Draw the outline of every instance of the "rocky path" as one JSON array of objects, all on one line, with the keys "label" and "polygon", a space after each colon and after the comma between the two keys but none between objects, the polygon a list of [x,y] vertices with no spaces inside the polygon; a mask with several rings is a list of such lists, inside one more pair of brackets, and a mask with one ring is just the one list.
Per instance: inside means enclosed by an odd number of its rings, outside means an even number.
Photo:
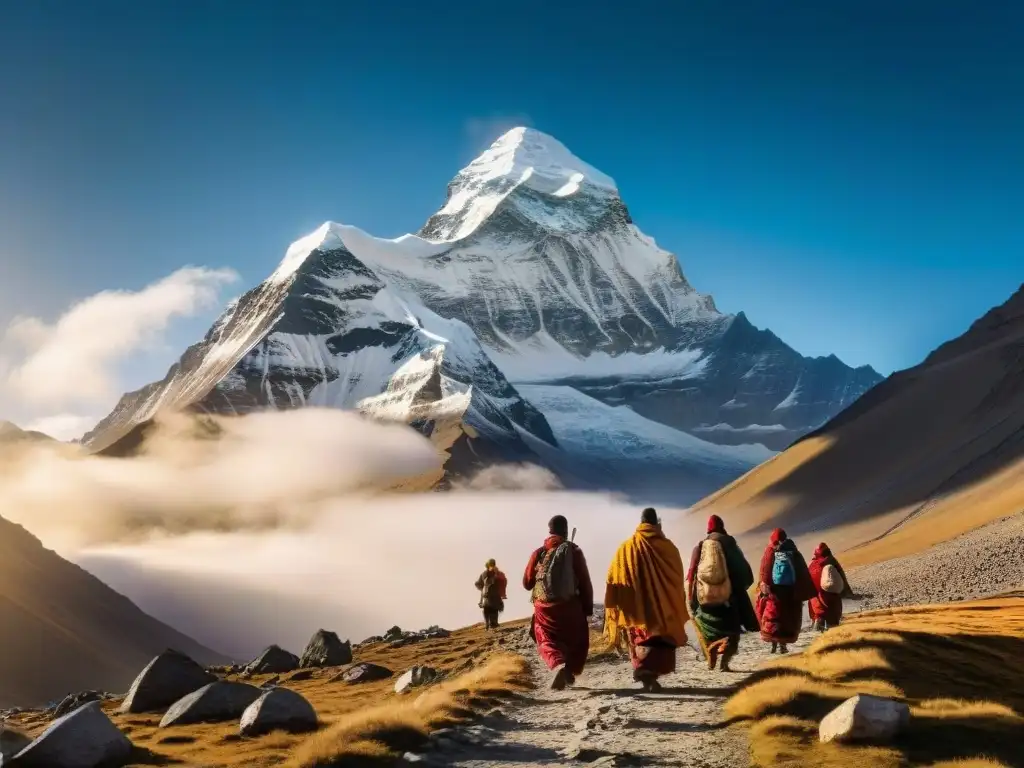
[{"label": "rocky path", "polygon": [[[530,659],[538,687],[519,703],[506,709],[502,718],[489,720],[487,728],[476,729],[476,745],[444,739],[444,748],[431,755],[432,764],[480,768],[532,765],[559,766],[597,765],[602,766],[665,765],[704,768],[735,768],[748,764],[747,746],[741,730],[721,728],[722,706],[734,687],[771,655],[757,635],[744,637],[732,673],[709,672],[693,646],[678,650],[676,673],[662,678],[663,693],[645,694],[633,680],[628,659],[596,661],[590,665],[572,689],[557,693],[546,688],[551,675],[536,657],[532,646],[515,646]],[[811,638],[807,632],[793,650],[803,649]]]}]

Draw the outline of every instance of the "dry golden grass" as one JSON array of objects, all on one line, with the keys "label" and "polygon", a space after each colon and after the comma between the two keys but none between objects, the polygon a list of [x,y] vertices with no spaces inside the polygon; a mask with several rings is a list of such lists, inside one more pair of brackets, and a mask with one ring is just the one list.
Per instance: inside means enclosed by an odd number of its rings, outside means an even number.
[{"label": "dry golden grass", "polygon": [[[726,704],[726,717],[749,726],[752,758],[756,766],[814,765],[819,768],[858,765],[900,768],[910,766],[989,768],[1024,765],[1024,598],[1003,598],[956,605],[926,606],[858,614],[815,641],[805,653],[772,662],[749,679]],[[907,732],[891,745],[856,745],[820,744],[817,732],[819,721],[842,701],[860,692],[908,701],[913,717]]]},{"label": "dry golden grass", "polygon": [[[371,713],[404,711],[408,702],[417,697],[398,697],[393,692],[394,678],[355,686],[333,680],[344,668],[316,670],[311,680],[288,682],[288,674],[282,675],[283,685],[304,695],[315,708],[321,721],[322,729],[312,736],[277,732],[258,738],[240,738],[237,722],[194,725],[160,729],[160,714],[119,715],[116,711],[119,702],[108,702],[104,708],[118,727],[130,737],[137,748],[132,766],[175,765],[226,768],[240,766],[263,768],[283,765],[310,739],[321,739],[338,729],[354,733],[359,719],[391,716]],[[383,643],[355,649],[353,662],[373,662],[387,667],[399,675],[414,665],[427,665],[459,677],[457,685],[479,691],[488,687],[501,688],[497,679],[511,669],[502,648],[502,638],[524,631],[525,621],[506,623],[497,633],[487,633],[480,624],[456,631],[448,638],[431,640],[393,650]],[[41,713],[24,713],[11,718],[8,724],[34,737],[49,724],[50,719]],[[387,748],[375,746],[372,739],[361,739],[359,749],[368,750],[364,758],[391,756]],[[442,698],[434,711],[437,715],[445,706],[456,712],[456,705],[445,703],[452,684],[444,684],[436,687]],[[511,690],[522,682],[511,672],[502,690]],[[259,686],[272,675],[261,675],[246,681]]]},{"label": "dry golden grass", "polygon": [[529,687],[526,661],[520,656],[507,655],[494,658],[479,669],[429,689],[422,697],[397,699],[343,718],[329,728],[307,739],[286,763],[286,768],[320,768],[326,766],[354,766],[401,757],[404,752],[423,748],[430,731],[462,722]]}]

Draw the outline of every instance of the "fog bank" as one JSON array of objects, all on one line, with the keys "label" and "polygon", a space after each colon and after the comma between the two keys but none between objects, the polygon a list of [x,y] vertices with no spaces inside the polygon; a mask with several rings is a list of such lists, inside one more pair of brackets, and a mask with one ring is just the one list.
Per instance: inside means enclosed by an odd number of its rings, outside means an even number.
[{"label": "fog bank", "polygon": [[[202,440],[181,423],[168,426],[142,457],[129,459],[85,458],[34,450],[0,464],[0,502],[5,513],[151,613],[201,642],[242,660],[274,642],[297,652],[320,626],[356,641],[394,625],[415,629],[437,624],[453,628],[480,620],[474,583],[488,558],[495,557],[510,579],[505,619],[527,615],[530,602],[520,583],[526,561],[547,535],[547,519],[556,514],[566,515],[587,558],[599,601],[612,552],[638,525],[640,508],[613,496],[558,491],[549,472],[521,466],[491,469],[448,493],[382,494],[373,490],[401,478],[436,469],[442,458],[428,441],[405,426],[377,424],[348,413],[310,409],[223,420],[224,436],[218,441]],[[683,530],[673,510],[661,510],[668,531]],[[677,543],[685,554],[703,531],[695,530]]]}]

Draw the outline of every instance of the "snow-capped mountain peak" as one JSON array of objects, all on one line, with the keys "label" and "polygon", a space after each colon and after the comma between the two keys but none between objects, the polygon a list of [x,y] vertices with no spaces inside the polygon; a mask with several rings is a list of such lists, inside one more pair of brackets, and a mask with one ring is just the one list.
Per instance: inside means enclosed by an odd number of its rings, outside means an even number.
[{"label": "snow-capped mountain peak", "polygon": [[434,242],[453,242],[470,236],[492,215],[501,203],[516,189],[525,188],[547,198],[568,198],[584,190],[601,197],[619,196],[613,179],[577,157],[557,139],[531,128],[517,127],[502,135],[484,152],[459,172],[450,185],[446,204],[424,229],[424,235]]}]

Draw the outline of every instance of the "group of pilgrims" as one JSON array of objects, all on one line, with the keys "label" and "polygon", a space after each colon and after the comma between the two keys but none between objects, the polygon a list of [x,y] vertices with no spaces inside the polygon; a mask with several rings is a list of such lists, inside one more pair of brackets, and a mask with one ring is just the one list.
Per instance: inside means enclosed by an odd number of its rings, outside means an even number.
[{"label": "group of pilgrims", "polygon": [[[651,693],[660,690],[659,678],[676,670],[676,649],[687,644],[686,621],[692,619],[707,668],[728,672],[743,632],[757,632],[773,653],[788,653],[788,646],[798,640],[803,624],[803,605],[806,601],[813,628],[821,632],[840,624],[844,599],[852,595],[845,573],[826,543],[820,543],[808,564],[792,539],[779,527],[772,532],[756,574],[718,515],[709,517],[706,535],[694,548],[686,571],[678,548],[664,534],[655,508],[646,508],[634,534],[619,547],[608,570],[604,603],[606,640],[618,650],[627,645],[635,682]],[[567,519],[559,514],[549,521],[549,534],[543,545],[531,554],[523,578],[523,587],[530,592],[533,609],[529,633],[552,674],[551,687],[557,691],[572,685],[584,669],[590,649],[590,618],[594,612],[594,591],[583,550],[570,538]],[[487,629],[496,628],[506,598],[507,578],[491,559],[476,583]],[[748,591],[756,584],[753,602]]]}]

